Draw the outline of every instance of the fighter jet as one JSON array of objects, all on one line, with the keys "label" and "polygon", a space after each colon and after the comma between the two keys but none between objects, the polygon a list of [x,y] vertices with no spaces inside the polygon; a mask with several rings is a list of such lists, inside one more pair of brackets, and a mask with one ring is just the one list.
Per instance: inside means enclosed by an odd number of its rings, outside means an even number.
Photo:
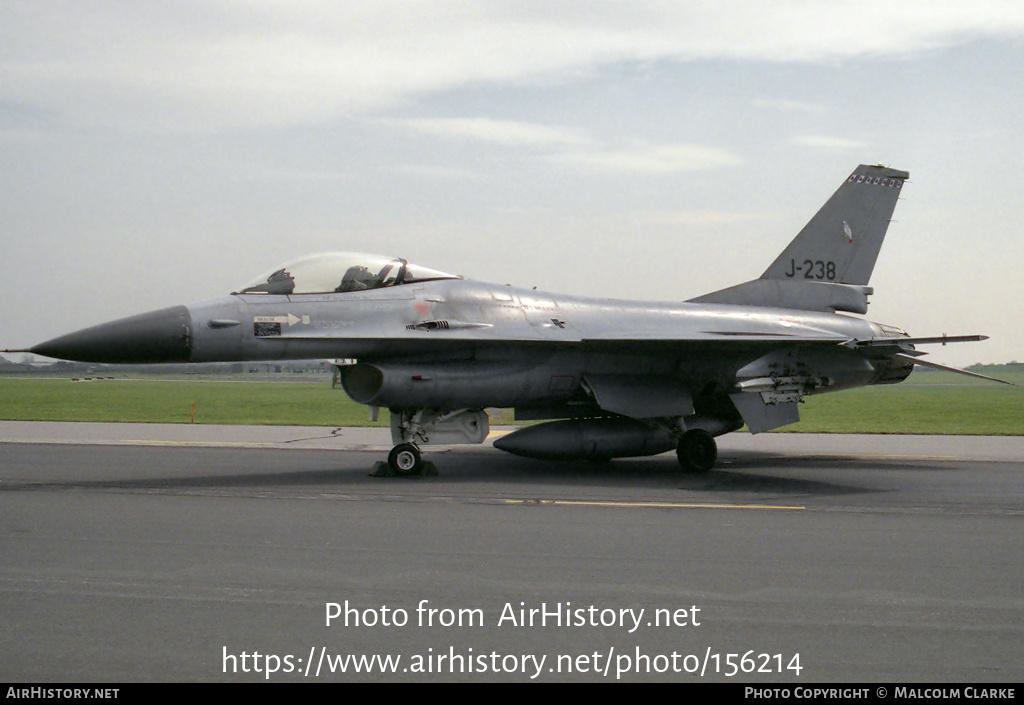
[{"label": "fighter jet", "polygon": [[544,420],[499,438],[493,446],[511,453],[540,459],[605,459],[675,452],[683,469],[709,471],[718,458],[715,437],[746,427],[756,434],[799,421],[799,402],[808,395],[903,381],[917,364],[982,376],[922,360],[916,345],[983,340],[980,335],[913,338],[898,327],[867,321],[869,279],[908,172],[861,164],[758,279],[683,302],[644,302],[568,296],[475,281],[393,257],[347,253],[313,255],[277,267],[226,297],[188,306],[177,306],[92,327],[35,345],[28,352],[70,360],[113,363],[141,363],[345,359],[338,372],[345,392],[359,404],[389,408],[393,444],[387,463],[394,474],[407,475],[423,471],[422,446],[483,442],[489,433],[488,408],[514,408],[516,419]]}]

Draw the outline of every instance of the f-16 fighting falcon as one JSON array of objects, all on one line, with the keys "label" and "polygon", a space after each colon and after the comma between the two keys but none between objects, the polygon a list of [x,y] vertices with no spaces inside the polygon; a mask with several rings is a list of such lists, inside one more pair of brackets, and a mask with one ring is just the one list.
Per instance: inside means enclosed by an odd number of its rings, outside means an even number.
[{"label": "f-16 fighting falcon", "polygon": [[421,446],[484,442],[489,430],[487,408],[515,408],[516,419],[547,420],[499,438],[493,445],[506,452],[542,459],[601,459],[652,455],[675,450],[683,469],[709,471],[718,457],[715,437],[747,426],[755,434],[799,421],[798,403],[807,395],[903,381],[917,364],[981,376],[923,360],[915,345],[983,340],[983,336],[911,338],[900,328],[864,320],[871,288],[867,285],[908,172],[861,164],[758,279],[683,302],[644,302],[576,297],[474,281],[392,257],[344,253],[309,256],[278,267],[226,297],[188,306],[177,306],[99,325],[41,343],[27,352],[70,360],[113,363],[140,363],[346,359],[338,368],[342,387],[355,402],[390,411],[393,444],[387,463],[396,475],[422,472]]}]

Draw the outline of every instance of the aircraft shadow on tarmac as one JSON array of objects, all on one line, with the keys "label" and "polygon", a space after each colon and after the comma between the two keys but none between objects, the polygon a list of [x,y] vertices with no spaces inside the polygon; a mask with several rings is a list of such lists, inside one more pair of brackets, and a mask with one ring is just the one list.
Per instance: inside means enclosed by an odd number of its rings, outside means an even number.
[{"label": "aircraft shadow on tarmac", "polygon": [[[429,487],[433,492],[444,486],[465,490],[468,485],[504,485],[502,492],[531,492],[541,489],[588,487],[627,489],[642,493],[644,489],[671,490],[717,494],[828,496],[889,492],[893,488],[867,479],[877,471],[942,471],[942,464],[926,460],[878,459],[837,455],[794,456],[748,451],[725,452],[718,469],[707,473],[682,473],[672,456],[596,462],[581,461],[569,462],[541,461],[494,454],[490,452],[431,453],[440,468],[439,477],[385,478],[369,477],[371,453],[299,452],[232,451],[244,453],[240,457],[193,455],[190,449],[173,449],[183,451],[160,476],[128,477],[124,468],[114,471],[121,477],[110,477],[111,471],[84,469],[75,480],[3,481],[0,492],[23,491],[85,490],[187,494],[209,491],[282,493],[317,490],[328,494],[351,491],[364,495],[414,492]],[[162,453],[165,458],[171,449],[135,449]],[[81,479],[82,475],[103,476],[107,479]],[[181,467],[192,468],[187,475],[177,471]]]}]

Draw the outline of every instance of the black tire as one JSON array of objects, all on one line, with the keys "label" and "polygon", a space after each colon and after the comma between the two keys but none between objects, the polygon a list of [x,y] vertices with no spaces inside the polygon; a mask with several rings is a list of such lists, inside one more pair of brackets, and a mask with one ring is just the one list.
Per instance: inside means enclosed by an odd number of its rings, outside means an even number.
[{"label": "black tire", "polygon": [[388,458],[388,465],[395,474],[399,476],[406,476],[417,475],[421,473],[423,469],[423,463],[420,452],[416,446],[411,444],[399,444],[390,451]]},{"label": "black tire", "polygon": [[701,429],[693,429],[684,433],[677,446],[677,455],[680,465],[684,470],[698,472],[707,472],[713,468],[717,459],[717,445],[710,433]]}]

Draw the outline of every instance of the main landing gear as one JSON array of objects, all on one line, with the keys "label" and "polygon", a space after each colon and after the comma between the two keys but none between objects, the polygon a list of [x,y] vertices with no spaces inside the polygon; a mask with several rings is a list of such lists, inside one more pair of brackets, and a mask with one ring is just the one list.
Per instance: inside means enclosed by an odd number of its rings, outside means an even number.
[{"label": "main landing gear", "polygon": [[717,459],[717,446],[713,436],[703,429],[691,429],[683,434],[679,441],[677,449],[677,456],[681,467],[685,470],[697,472],[707,472],[713,468]]}]

